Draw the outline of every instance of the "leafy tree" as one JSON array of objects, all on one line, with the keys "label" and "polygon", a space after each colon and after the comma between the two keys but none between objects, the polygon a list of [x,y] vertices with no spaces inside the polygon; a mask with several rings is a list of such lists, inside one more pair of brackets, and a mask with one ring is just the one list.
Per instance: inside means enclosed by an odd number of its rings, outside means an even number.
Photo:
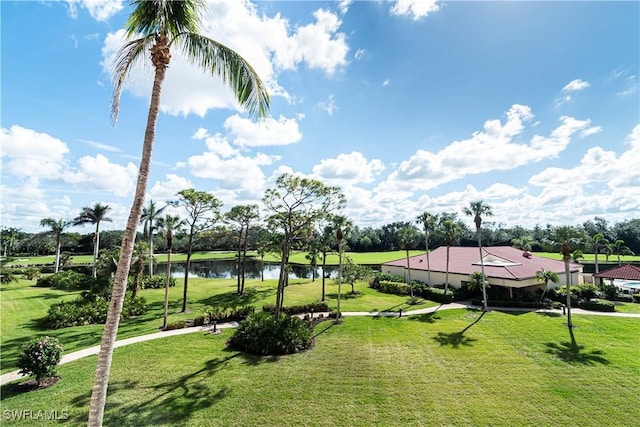
[{"label": "leafy tree", "polygon": [[418,233],[414,226],[406,226],[399,230],[397,235],[399,247],[405,250],[406,256],[407,282],[410,288],[410,297],[413,297],[413,286],[411,278],[410,260],[409,251],[415,244],[418,238]]},{"label": "leafy tree", "polygon": [[126,24],[125,35],[129,41],[118,51],[115,64],[115,88],[112,106],[112,119],[116,122],[119,111],[121,93],[133,64],[144,60],[150,51],[155,73],[136,188],[122,243],[122,250],[114,285],[112,298],[103,334],[91,398],[88,423],[89,427],[100,426],[103,418],[111,360],[126,288],[137,228],[141,214],[149,174],[152,151],[160,103],[161,88],[171,57],[171,48],[178,48],[194,65],[218,77],[231,88],[236,99],[241,107],[247,108],[251,115],[265,117],[269,108],[269,94],[254,69],[236,52],[217,42],[200,34],[200,19],[205,4],[203,0],[172,1],[168,0],[133,0],[133,10]]},{"label": "leafy tree", "polygon": [[148,205],[143,208],[140,221],[143,225],[143,238],[147,238],[148,244],[149,275],[153,277],[153,257],[154,251],[153,234],[157,227],[154,222],[158,217],[166,208],[168,205],[163,206],[162,208],[158,208],[153,200],[149,200]]},{"label": "leafy tree", "polygon": [[179,216],[167,214],[163,217],[158,218],[157,226],[161,234],[166,238],[167,250],[167,263],[165,284],[164,307],[163,329],[166,329],[167,325],[168,307],[168,291],[170,286],[171,270],[171,258],[173,246],[173,241],[174,235],[182,231],[185,222]]},{"label": "leafy tree", "polygon": [[531,235],[523,235],[523,236],[515,238],[512,239],[511,242],[513,246],[524,251],[531,251],[532,249],[532,245],[537,243],[533,238]]},{"label": "leafy tree", "polygon": [[550,270],[540,269],[542,270],[537,271],[535,276],[537,280],[544,282],[545,286],[543,292],[541,296],[540,301],[542,301],[548,289],[548,283],[551,282],[555,283],[559,283],[559,278],[558,274]]},{"label": "leafy tree", "polygon": [[595,260],[595,274],[599,274],[599,268],[598,257],[600,250],[605,248],[609,243],[602,233],[597,233],[591,237],[591,241],[594,252]]},{"label": "leafy tree", "polygon": [[45,233],[53,236],[56,242],[55,259],[55,263],[54,272],[56,273],[59,271],[60,259],[61,239],[65,228],[72,224],[71,223],[62,219],[56,220],[52,218],[46,218],[41,220],[40,225],[43,227],[49,227],[51,230]]},{"label": "leafy tree", "polygon": [[56,375],[56,369],[61,359],[62,347],[57,338],[45,336],[37,338],[23,345],[21,354],[18,359],[18,365],[20,368],[20,374],[35,376],[38,387],[42,385],[42,380]]},{"label": "leafy tree", "polygon": [[112,222],[111,218],[106,216],[111,209],[110,205],[104,205],[100,203],[96,203],[91,207],[84,207],[81,212],[73,221],[73,225],[80,225],[91,224],[95,225],[94,238],[93,264],[92,273],[93,278],[97,278],[97,263],[100,244],[100,234],[99,227],[101,222]]},{"label": "leafy tree", "polygon": [[480,272],[476,271],[476,272],[471,273],[469,282],[467,284],[467,288],[471,291],[481,290],[487,281],[487,277]]},{"label": "leafy tree", "polygon": [[183,293],[182,312],[186,312],[187,306],[187,300],[188,280],[194,237],[199,233],[213,226],[220,216],[219,210],[223,203],[213,195],[204,191],[197,191],[194,189],[186,189],[178,192],[178,199],[169,202],[172,206],[183,208],[187,213],[184,223],[188,229],[187,257],[185,263],[185,269]]},{"label": "leafy tree", "polygon": [[268,227],[272,230],[277,230],[282,232],[280,271],[277,291],[275,312],[277,318],[283,305],[284,291],[287,280],[287,272],[290,252],[294,243],[305,239],[311,232],[317,221],[335,210],[341,209],[345,202],[341,190],[337,187],[330,187],[317,180],[297,177],[290,174],[283,174],[277,179],[275,188],[267,189],[263,198],[264,203],[271,214],[267,219]]},{"label": "leafy tree", "polygon": [[355,294],[355,282],[368,279],[372,274],[371,269],[365,266],[354,263],[350,257],[346,256],[342,274],[343,278],[343,281],[351,286],[351,294]]},{"label": "leafy tree", "polygon": [[425,244],[427,267],[427,279],[430,286],[432,284],[431,279],[430,271],[429,250],[429,244],[430,232],[436,228],[438,223],[439,218],[437,214],[432,214],[426,211],[425,211],[417,217],[416,220],[417,223],[422,225],[425,233]]},{"label": "leafy tree", "polygon": [[3,227],[0,231],[0,238],[2,242],[2,247],[5,258],[12,254],[13,254],[13,248],[20,233],[20,229],[13,227]]},{"label": "leafy tree", "polygon": [[[471,202],[469,206],[463,209],[464,214],[468,216],[473,216],[476,227],[480,259],[481,272],[484,277],[484,266],[482,246],[482,216],[493,216],[492,208],[488,205],[484,204],[482,200]],[[483,303],[483,311],[487,311],[487,304],[486,287],[484,282],[482,287]]]},{"label": "leafy tree", "polygon": [[251,225],[260,218],[259,207],[254,204],[250,205],[238,205],[234,206],[225,214],[224,218],[226,222],[237,225],[238,241],[238,268],[237,291],[238,295],[244,294],[246,260],[246,256],[248,241],[249,230]]},{"label": "leafy tree", "polygon": [[608,240],[623,240],[630,250],[635,253],[640,253],[640,218],[636,218],[618,223],[613,227],[613,232],[615,235],[615,239],[611,238]]}]

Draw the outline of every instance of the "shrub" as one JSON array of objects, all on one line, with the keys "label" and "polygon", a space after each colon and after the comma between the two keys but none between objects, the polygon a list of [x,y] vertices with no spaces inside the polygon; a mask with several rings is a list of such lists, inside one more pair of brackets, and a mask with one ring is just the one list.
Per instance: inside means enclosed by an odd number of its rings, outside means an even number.
[{"label": "shrub", "polygon": [[250,313],[254,312],[254,308],[248,305],[247,306],[227,308],[213,307],[210,308],[208,313],[210,322],[216,321],[217,322],[222,322],[239,321],[245,319]]},{"label": "shrub", "polygon": [[37,268],[28,268],[23,271],[23,273],[24,277],[28,280],[35,280],[39,278],[41,273],[39,269]]},{"label": "shrub", "polygon": [[393,275],[389,273],[378,273],[374,278],[370,280],[369,284],[370,288],[379,289],[380,285],[380,282],[386,281],[387,282],[395,282],[402,283],[405,279],[401,276],[397,275]]},{"label": "shrub", "polygon": [[194,326],[201,326],[205,324],[205,316],[204,316],[201,315],[194,318],[193,323]]},{"label": "shrub", "polygon": [[607,300],[614,301],[618,293],[618,289],[615,285],[611,284],[607,284],[603,286],[603,291]]},{"label": "shrub", "polygon": [[[599,291],[598,287],[592,284],[586,283],[576,287],[576,291],[578,295],[578,297],[582,299],[589,300],[596,297]],[[573,288],[572,291],[573,293]]]},{"label": "shrub", "polygon": [[57,272],[51,275],[40,277],[37,281],[35,286],[40,287],[50,287],[63,290],[76,290],[89,289],[91,284],[92,279],[91,277],[71,270]]},{"label": "shrub", "polygon": [[[326,303],[312,303],[312,304],[284,307],[282,308],[281,312],[291,315],[303,313],[309,313],[312,311],[316,313],[321,312],[327,312],[331,311]],[[275,305],[263,305],[263,311],[271,313],[275,313]]]},{"label": "shrub", "polygon": [[228,345],[233,349],[257,355],[279,355],[296,353],[310,347],[312,343],[311,330],[308,323],[303,320],[284,314],[278,316],[265,312],[258,312],[251,315],[241,323],[229,340]]},{"label": "shrub", "polygon": [[51,329],[58,329],[66,327],[103,323],[106,321],[108,306],[108,301],[104,298],[98,297],[92,301],[88,301],[82,298],[71,301],[58,303],[50,306],[47,315],[42,322],[44,327]]},{"label": "shrub", "polygon": [[619,293],[615,298],[614,300],[617,301],[626,302],[630,303],[633,302],[633,296],[629,294]]},{"label": "shrub", "polygon": [[406,283],[398,282],[384,281],[380,281],[378,291],[385,293],[399,295],[409,295],[410,291],[410,287]]},{"label": "shrub", "polygon": [[41,384],[42,379],[55,376],[56,374],[56,368],[61,359],[62,346],[56,338],[45,336],[33,340],[22,347],[22,352],[19,356],[18,361],[18,365],[20,369],[19,374],[34,376],[39,386]]},{"label": "shrub", "polygon": [[640,293],[635,293],[637,294],[633,294],[632,297],[634,303],[640,303]]},{"label": "shrub", "polygon": [[[164,289],[165,285],[166,277],[165,275],[152,275],[154,276],[142,275],[140,282],[140,289]],[[174,277],[170,277],[169,283],[169,287],[173,287],[176,286],[176,280]]]},{"label": "shrub", "polygon": [[130,295],[126,295],[124,303],[122,313],[121,315],[129,317],[134,316],[138,316],[146,313],[147,309],[146,300],[142,297],[137,297],[133,300]]},{"label": "shrub", "polygon": [[416,295],[429,300],[446,304],[453,302],[453,294],[450,290],[446,295],[443,289],[435,288],[429,288],[429,287],[422,290],[418,293]]},{"label": "shrub", "polygon": [[186,327],[186,321],[184,320],[177,320],[167,324],[167,327],[166,325],[165,330],[170,330],[181,329]]},{"label": "shrub", "polygon": [[[554,306],[548,302],[526,301],[507,300],[491,300],[489,305],[496,307],[524,308],[531,308],[535,309],[542,308],[548,308]],[[473,305],[482,306],[482,300],[478,299],[473,299],[472,302]],[[561,308],[563,304],[555,303],[559,305],[553,308]]]},{"label": "shrub", "polygon": [[614,312],[615,308],[614,304],[606,301],[584,301],[579,303],[579,308],[587,310],[605,312]]}]

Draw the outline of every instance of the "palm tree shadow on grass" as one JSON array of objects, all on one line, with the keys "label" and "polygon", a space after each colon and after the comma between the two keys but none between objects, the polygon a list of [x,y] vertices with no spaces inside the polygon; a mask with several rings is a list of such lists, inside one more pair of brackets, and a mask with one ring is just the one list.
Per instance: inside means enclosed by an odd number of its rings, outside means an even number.
[{"label": "palm tree shadow on grass", "polygon": [[198,301],[198,303],[216,307],[226,307],[250,305],[271,295],[275,295],[275,290],[270,289],[258,290],[248,287],[243,295],[239,295],[235,292],[229,292],[212,296]]},{"label": "palm tree shadow on grass", "polygon": [[566,363],[574,364],[593,365],[598,363],[606,365],[610,363],[608,359],[603,356],[604,352],[600,350],[585,351],[585,346],[577,343],[574,333],[573,328],[569,328],[570,342],[563,342],[559,344],[550,342],[545,343],[547,353],[554,355]]},{"label": "palm tree shadow on grass", "polygon": [[486,312],[482,312],[481,315],[470,324],[460,331],[450,333],[438,332],[437,336],[432,338],[442,346],[450,346],[453,348],[459,348],[463,346],[471,346],[473,342],[477,341],[477,339],[468,337],[463,334],[482,319]]}]

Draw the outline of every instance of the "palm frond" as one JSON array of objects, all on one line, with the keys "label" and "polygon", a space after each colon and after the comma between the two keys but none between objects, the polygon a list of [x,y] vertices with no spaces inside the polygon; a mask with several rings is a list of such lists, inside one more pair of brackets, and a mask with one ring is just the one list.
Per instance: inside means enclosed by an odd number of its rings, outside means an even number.
[{"label": "palm frond", "polygon": [[176,36],[172,41],[180,47],[185,55],[192,63],[217,76],[232,89],[240,105],[248,111],[252,117],[265,117],[269,109],[270,101],[268,92],[257,73],[245,59],[232,49],[208,37],[192,32],[185,32]]},{"label": "palm frond", "polygon": [[111,115],[112,123],[116,124],[119,111],[121,94],[127,77],[133,65],[144,58],[144,54],[147,49],[151,47],[154,41],[154,36],[151,35],[129,41],[118,51],[113,71],[115,87],[112,98],[111,111]]},{"label": "palm frond", "polygon": [[201,17],[200,13],[206,6],[205,0],[182,0],[178,1],[164,0],[136,0],[132,2],[133,10],[125,26],[128,37],[138,33],[146,36],[160,34],[165,34],[172,38],[183,32],[197,32]]}]

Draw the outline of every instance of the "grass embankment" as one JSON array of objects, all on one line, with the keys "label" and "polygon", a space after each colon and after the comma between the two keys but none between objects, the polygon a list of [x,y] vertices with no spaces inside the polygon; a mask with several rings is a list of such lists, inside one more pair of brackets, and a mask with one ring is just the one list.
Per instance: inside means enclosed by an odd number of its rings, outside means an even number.
[{"label": "grass embankment", "polygon": [[[43,330],[38,327],[38,320],[45,316],[50,305],[62,301],[76,298],[80,293],[33,287],[34,281],[22,281],[1,286],[1,326],[0,349],[2,356],[1,373],[16,369],[16,361],[21,345],[35,335],[47,335],[59,337],[66,353],[99,344],[103,325],[91,325],[52,330]],[[250,305],[260,309],[267,304],[275,304],[276,280],[246,280],[245,295],[241,297],[236,295],[236,279],[207,279],[189,278],[188,313],[181,313],[183,289],[182,280],[178,279],[176,287],[170,288],[169,297],[169,322],[182,319],[191,319],[213,307],[228,307]],[[425,301],[420,305],[408,306],[406,297],[380,293],[368,287],[365,282],[355,284],[356,295],[350,294],[351,286],[342,285],[341,311],[375,311],[422,308],[437,305],[433,302]],[[138,293],[147,300],[149,310],[145,315],[121,321],[117,339],[157,332],[162,324],[164,296],[164,289],[146,289]],[[321,297],[321,280],[301,279],[290,279],[290,283],[285,292],[285,306],[300,305],[319,301]],[[333,309],[337,308],[337,286],[329,278],[326,282],[326,303]]]},{"label": "grass embankment", "polygon": [[[230,330],[219,335],[193,334],[147,342],[115,349],[104,425],[156,426],[337,425],[368,426],[415,425],[574,426],[635,425],[640,415],[637,397],[640,392],[638,356],[638,319],[577,316],[573,344],[563,318],[535,314],[481,313],[464,310],[453,310],[412,318],[347,318],[340,326],[327,322],[316,326],[316,346],[308,352],[279,358],[258,358],[224,349]],[[95,356],[59,367],[62,380],[51,388],[19,395],[11,385],[2,387],[2,410],[64,410],[70,416],[67,425],[85,425],[95,365]],[[32,425],[34,421],[10,422],[6,425]]]},{"label": "grass embankment", "polygon": [[[383,252],[368,252],[364,253],[346,252],[342,256],[349,257],[357,264],[370,265],[377,265],[385,262],[407,257],[405,251],[387,251]],[[205,252],[193,252],[191,261],[208,260],[224,260],[235,259],[237,253],[233,251],[209,251]],[[55,256],[38,256],[36,257],[21,257],[6,263],[7,266],[16,265],[40,265],[53,264],[55,260]],[[305,264],[309,266],[310,262],[306,257],[306,252],[297,252],[291,253],[290,262],[296,264]],[[90,264],[94,261],[91,255],[75,255],[71,257],[71,262],[77,264]],[[327,265],[337,265],[339,261],[338,253],[332,253],[327,255]],[[178,253],[172,254],[172,262],[182,262],[186,260],[186,254]],[[267,254],[263,260],[267,262],[279,262],[280,257],[274,254]],[[167,261],[167,256],[164,252],[155,254],[156,261],[162,263]],[[249,251],[246,255],[259,259],[258,254],[254,251]],[[425,252],[418,250],[410,251],[410,256],[418,255]],[[318,263],[321,264],[321,259],[318,259]]]}]

